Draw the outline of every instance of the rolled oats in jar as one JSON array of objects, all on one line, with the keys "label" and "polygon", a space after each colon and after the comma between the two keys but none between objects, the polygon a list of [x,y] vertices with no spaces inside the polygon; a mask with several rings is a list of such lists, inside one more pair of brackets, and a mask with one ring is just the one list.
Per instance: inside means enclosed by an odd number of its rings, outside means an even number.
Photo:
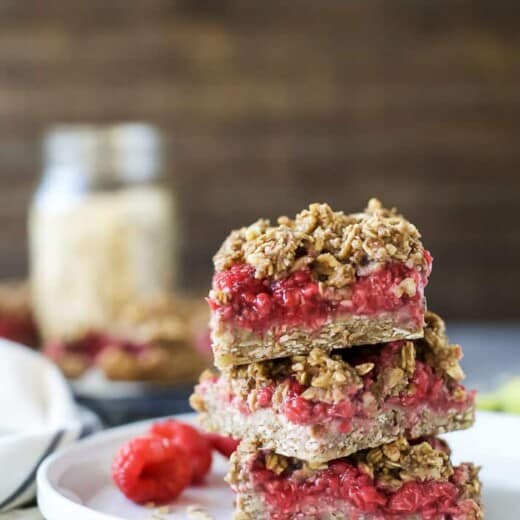
[{"label": "rolled oats in jar", "polygon": [[74,338],[89,330],[103,329],[113,321],[128,302],[144,298],[172,287],[176,269],[176,250],[175,200],[163,177],[163,149],[159,133],[154,127],[143,124],[125,124],[106,127],[69,125],[54,127],[46,134],[44,142],[44,171],[30,210],[29,221],[31,281],[36,317],[45,339]]}]

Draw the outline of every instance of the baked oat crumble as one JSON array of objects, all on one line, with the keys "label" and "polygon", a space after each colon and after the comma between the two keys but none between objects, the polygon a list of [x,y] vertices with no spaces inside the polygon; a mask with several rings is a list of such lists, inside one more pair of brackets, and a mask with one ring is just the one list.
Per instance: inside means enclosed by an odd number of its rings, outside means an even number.
[{"label": "baked oat crumble", "polygon": [[186,509],[186,513],[189,518],[193,520],[213,520],[213,518],[207,510],[203,507],[199,505],[189,505]]},{"label": "baked oat crumble", "polygon": [[437,480],[449,478],[454,472],[449,457],[449,451],[444,452],[434,448],[426,441],[411,446],[405,438],[401,437],[394,442],[357,454],[353,456],[368,474],[376,477],[379,483],[392,490],[396,490],[404,483],[413,480],[426,480],[430,479]]},{"label": "baked oat crumble", "polygon": [[[356,271],[371,262],[377,265],[393,261],[403,262],[420,270],[425,269],[427,264],[420,234],[415,226],[409,222],[394,209],[385,209],[377,199],[371,199],[364,212],[347,215],[340,211],[333,211],[328,204],[314,203],[291,219],[287,217],[279,217],[277,226],[272,226],[269,220],[261,219],[249,226],[231,232],[213,259],[217,271],[226,270],[236,263],[246,263],[254,267],[256,278],[272,277],[281,278],[294,271],[308,266],[324,285],[342,289],[354,282]],[[400,289],[403,293],[412,294],[415,290],[413,280],[405,280]]]}]

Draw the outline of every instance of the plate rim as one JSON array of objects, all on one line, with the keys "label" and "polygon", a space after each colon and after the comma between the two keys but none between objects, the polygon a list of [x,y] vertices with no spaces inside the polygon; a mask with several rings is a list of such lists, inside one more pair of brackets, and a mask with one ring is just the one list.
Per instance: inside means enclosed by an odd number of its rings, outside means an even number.
[{"label": "plate rim", "polygon": [[[69,498],[58,490],[50,479],[49,474],[54,465],[64,458],[68,457],[102,441],[109,443],[121,436],[132,436],[151,423],[168,418],[174,418],[191,423],[195,423],[196,413],[185,413],[137,421],[98,432],[48,457],[40,466],[37,473],[37,496],[38,506],[43,517],[48,520],[62,519],[64,515],[74,516],[74,520],[124,520],[120,517],[93,509],[86,505],[80,504]],[[520,416],[497,412],[477,411],[477,421],[481,420],[485,422],[495,420],[515,425],[520,437]]]},{"label": "plate rim", "polygon": [[79,504],[62,493],[54,486],[49,476],[49,472],[61,459],[82,451],[92,445],[96,445],[101,440],[109,442],[126,432],[131,435],[134,430],[138,431],[154,422],[170,418],[174,418],[187,422],[193,423],[196,416],[195,412],[171,415],[137,421],[100,431],[73,444],[51,455],[44,460],[38,469],[36,479],[38,508],[44,519],[49,520],[61,518],[65,515],[74,515],[74,520],[122,520],[121,517],[95,510],[83,504]]}]

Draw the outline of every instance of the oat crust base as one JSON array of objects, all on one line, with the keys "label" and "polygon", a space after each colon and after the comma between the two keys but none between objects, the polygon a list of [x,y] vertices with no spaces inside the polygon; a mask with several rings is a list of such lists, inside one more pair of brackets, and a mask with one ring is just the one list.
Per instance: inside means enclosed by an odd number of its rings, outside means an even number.
[{"label": "oat crust base", "polygon": [[340,433],[317,427],[294,424],[270,409],[260,409],[251,414],[245,415],[231,405],[223,402],[220,393],[209,388],[204,398],[203,406],[206,410],[199,415],[200,423],[206,430],[243,439],[259,442],[262,448],[271,449],[279,454],[313,462],[324,462],[347,456],[359,450],[376,447],[393,441],[404,433],[409,438],[434,435],[457,430],[469,428],[474,422],[474,408],[470,407],[465,413],[454,413],[450,414],[433,412],[426,409],[421,413],[417,425],[410,431],[405,431],[404,425],[407,412],[397,408],[378,415],[376,424],[371,423],[369,428],[356,428],[348,434]]},{"label": "oat crust base", "polygon": [[293,328],[279,334],[272,329],[261,335],[242,328],[232,328],[213,316],[211,325],[212,329],[212,341],[216,367],[223,370],[231,366],[246,364],[258,361],[298,355],[306,355],[314,348],[320,348],[327,352],[337,349],[360,345],[370,345],[406,339],[417,339],[423,337],[422,324],[406,323],[397,320],[395,314],[383,313],[376,316],[365,316],[357,315],[338,318],[327,323],[314,333],[302,328]]}]

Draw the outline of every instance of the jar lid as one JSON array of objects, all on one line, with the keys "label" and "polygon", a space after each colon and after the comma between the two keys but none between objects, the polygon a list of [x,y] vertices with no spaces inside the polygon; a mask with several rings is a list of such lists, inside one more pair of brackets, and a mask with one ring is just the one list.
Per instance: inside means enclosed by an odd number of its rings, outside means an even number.
[{"label": "jar lid", "polygon": [[89,177],[91,181],[98,183],[125,182],[143,182],[153,180],[161,176],[163,168],[163,150],[161,134],[157,127],[144,123],[123,123],[125,124],[105,125],[61,124],[50,127],[45,134],[43,142],[43,154],[46,169],[69,170],[79,171]]}]

